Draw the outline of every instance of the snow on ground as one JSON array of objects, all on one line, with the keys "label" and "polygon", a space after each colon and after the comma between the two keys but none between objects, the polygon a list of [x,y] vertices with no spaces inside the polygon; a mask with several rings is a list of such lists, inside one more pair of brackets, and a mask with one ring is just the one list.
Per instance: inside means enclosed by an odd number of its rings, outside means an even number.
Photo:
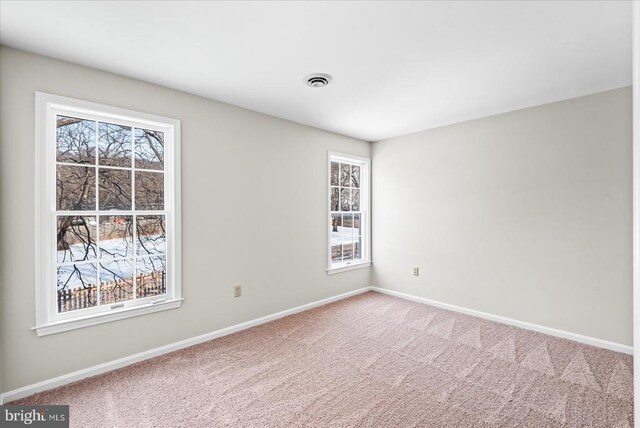
[{"label": "snow on ground", "polygon": [[[89,246],[81,243],[70,245],[70,249],[57,251],[57,263],[68,263],[76,261],[95,260],[97,251],[95,243]],[[99,246],[102,257],[133,257],[134,246],[132,239],[113,239],[109,240],[101,240]],[[149,236],[140,237],[137,243],[137,251],[138,255],[162,254],[166,252],[166,239],[161,235],[147,235]]]},{"label": "snow on ground", "polygon": [[331,245],[334,246],[334,245],[347,244],[358,242],[359,238],[358,234],[360,229],[354,228],[338,226],[338,232],[331,232]]},{"label": "snow on ground", "polygon": [[[95,285],[97,277],[97,271],[96,248],[95,244],[89,246],[88,251],[87,262],[84,261],[87,248],[84,244],[73,244],[68,251],[57,251],[57,263],[64,263],[57,268],[57,275],[58,289],[64,288],[66,283],[67,290],[83,286],[83,279],[85,285]],[[111,282],[115,280],[130,279],[134,274],[133,260],[107,260],[103,259],[100,263],[100,282]],[[133,244],[131,239],[114,239],[100,241],[100,249],[104,257],[133,257]],[[138,247],[138,256],[144,256],[154,254],[164,254],[166,250],[166,241],[162,235],[150,235],[140,239],[144,247]],[[164,256],[153,256],[137,259],[137,274],[149,273],[154,270],[159,271],[165,270]],[[81,262],[73,263],[74,260],[84,260]]]}]

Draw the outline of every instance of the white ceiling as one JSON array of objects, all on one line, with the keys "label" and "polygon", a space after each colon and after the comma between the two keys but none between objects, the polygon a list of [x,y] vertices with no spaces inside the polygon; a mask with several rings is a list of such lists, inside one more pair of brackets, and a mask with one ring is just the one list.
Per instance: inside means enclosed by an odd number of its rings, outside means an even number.
[{"label": "white ceiling", "polygon": [[[534,2],[182,2],[59,2],[1,1],[0,6],[0,42],[5,45],[144,80],[320,128],[371,141],[507,111],[631,85],[631,2],[600,1]],[[302,77],[315,71],[334,75],[334,82],[324,89],[304,87]]]}]

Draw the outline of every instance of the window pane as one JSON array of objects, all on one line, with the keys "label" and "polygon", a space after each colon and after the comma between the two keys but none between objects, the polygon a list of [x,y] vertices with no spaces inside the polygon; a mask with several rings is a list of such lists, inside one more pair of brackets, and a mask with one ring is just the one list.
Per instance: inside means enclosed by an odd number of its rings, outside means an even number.
[{"label": "window pane", "polygon": [[330,227],[331,231],[331,253],[332,261],[340,261],[342,254],[342,214],[332,214]]},{"label": "window pane", "polygon": [[135,195],[136,199],[135,204],[136,209],[141,210],[164,210],[164,174],[160,173],[136,171],[135,176]]},{"label": "window pane", "polygon": [[354,255],[353,257],[355,261],[355,259],[359,259],[362,257],[361,254],[361,247],[362,239],[359,237],[354,244]]},{"label": "window pane", "polygon": [[340,189],[340,209],[343,211],[349,211],[350,209],[350,189],[348,188],[344,188]]},{"label": "window pane", "polygon": [[353,230],[354,218],[354,214],[343,214],[342,242],[345,244],[353,242],[354,228]]},{"label": "window pane", "polygon": [[338,262],[342,260],[342,245],[338,244],[340,245],[332,245],[331,248],[331,258],[332,262]]},{"label": "window pane", "polygon": [[358,213],[353,215],[353,259],[356,260],[362,257],[361,251],[362,247],[362,214]]},{"label": "window pane", "polygon": [[332,186],[338,186],[339,182],[339,163],[337,162],[331,162],[331,173],[330,182]]},{"label": "window pane", "polygon": [[56,193],[56,206],[58,210],[95,210],[96,197],[95,192],[95,168],[91,167],[57,165]]},{"label": "window pane", "polygon": [[95,263],[84,263],[80,264],[72,264],[62,265],[57,267],[57,308],[58,312],[66,312],[95,306],[97,302],[97,293],[96,289],[97,279],[97,271]]},{"label": "window pane", "polygon": [[339,188],[337,187],[332,187],[331,190],[331,205],[330,210],[333,211],[339,211]]},{"label": "window pane", "polygon": [[137,255],[160,254],[166,252],[165,215],[152,215],[148,216],[137,216]]},{"label": "window pane", "polygon": [[122,260],[102,261],[100,264],[100,303],[101,305],[114,303],[133,299],[133,260],[129,259]]},{"label": "window pane", "polygon": [[131,170],[109,169],[105,169],[99,168],[99,210],[110,210],[114,209],[121,210],[131,210]]},{"label": "window pane", "polygon": [[166,265],[164,256],[155,256],[153,257],[145,257],[137,259],[137,297],[141,298],[158,295],[166,293]]},{"label": "window pane", "polygon": [[96,248],[96,216],[61,216],[57,218],[57,263],[84,261],[96,259],[97,255]]},{"label": "window pane", "polygon": [[353,229],[354,236],[361,236],[362,234],[361,221],[361,214],[359,213],[355,213],[354,216],[354,224],[353,222],[354,231]]},{"label": "window pane", "polygon": [[95,164],[95,158],[96,130],[95,121],[63,116],[56,116],[56,125],[57,161],[71,163],[82,163]]},{"label": "window pane", "polygon": [[99,123],[98,135],[99,153],[99,165],[105,165],[114,166],[131,167],[132,145],[132,132],[130,127],[106,123]]},{"label": "window pane", "polygon": [[352,260],[353,258],[353,244],[349,243],[343,245],[343,260]]},{"label": "window pane", "polygon": [[360,209],[360,190],[358,189],[351,189],[351,207],[352,211],[359,211]]},{"label": "window pane", "polygon": [[164,133],[159,131],[140,129],[135,129],[135,167],[137,168],[163,170],[164,166]]},{"label": "window pane", "polygon": [[126,257],[133,256],[133,216],[100,216],[100,222],[99,237],[100,239],[99,246],[101,258]]},{"label": "window pane", "polygon": [[340,164],[340,186],[347,187],[349,187],[350,183],[350,165],[348,164]]},{"label": "window pane", "polygon": [[360,186],[360,166],[358,166],[352,165],[351,170],[351,186],[357,188],[361,187]]}]

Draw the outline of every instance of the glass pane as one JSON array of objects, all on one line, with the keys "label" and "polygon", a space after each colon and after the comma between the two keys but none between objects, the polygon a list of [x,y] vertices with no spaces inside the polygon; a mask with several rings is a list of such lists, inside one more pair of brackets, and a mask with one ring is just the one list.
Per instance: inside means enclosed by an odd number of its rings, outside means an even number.
[{"label": "glass pane", "polygon": [[57,161],[62,162],[95,164],[96,125],[94,121],[64,116],[56,116],[56,125]]},{"label": "glass pane", "polygon": [[99,232],[100,243],[99,241],[100,258],[121,257],[126,257],[133,256],[133,216],[101,216],[99,221],[100,225]]},{"label": "glass pane", "polygon": [[361,187],[360,186],[360,166],[358,166],[352,165],[351,172],[351,186],[357,188]]},{"label": "glass pane", "polygon": [[353,258],[353,244],[349,243],[350,244],[344,244],[343,247],[342,252],[343,250],[343,260],[352,260]]},{"label": "glass pane", "polygon": [[58,312],[65,312],[92,307],[97,304],[97,293],[96,289],[97,279],[97,271],[95,263],[83,263],[81,264],[62,265],[57,267],[57,308]]},{"label": "glass pane", "polygon": [[137,168],[163,170],[164,160],[164,133],[159,131],[140,129],[135,129],[135,167]]},{"label": "glass pane", "polygon": [[332,245],[331,248],[331,258],[332,262],[338,262],[342,260],[342,245]]},{"label": "glass pane", "polygon": [[113,209],[122,210],[131,210],[131,170],[109,169],[105,169],[99,168],[99,210],[109,210]]},{"label": "glass pane", "polygon": [[57,210],[95,210],[96,197],[95,192],[95,168],[91,167],[57,165],[56,193],[56,204]]},{"label": "glass pane", "polygon": [[358,189],[351,189],[351,210],[354,211],[359,211],[360,209],[360,190]]},{"label": "glass pane", "polygon": [[354,213],[354,221],[353,225],[354,229],[353,232],[355,236],[363,235],[362,234],[361,219],[361,215],[360,213],[356,213],[355,215]]},{"label": "glass pane", "polygon": [[132,161],[132,131],[130,127],[106,123],[99,123],[98,135],[99,153],[99,165],[105,165],[114,166],[131,167]]},{"label": "glass pane", "polygon": [[348,188],[344,188],[340,189],[340,207],[341,211],[349,211],[350,209],[350,189]]},{"label": "glass pane", "polygon": [[354,222],[354,214],[343,214],[342,235],[342,240],[343,244],[353,243],[354,228],[353,230]]},{"label": "glass pane", "polygon": [[165,215],[151,215],[147,216],[137,216],[137,255],[160,254],[166,252]]},{"label": "glass pane", "polygon": [[152,257],[137,258],[137,271],[136,275],[137,287],[137,297],[141,298],[164,294],[166,293],[166,265],[164,256],[156,256]]},{"label": "glass pane", "polygon": [[347,187],[349,187],[350,183],[350,165],[348,164],[340,164],[340,186]]},{"label": "glass pane", "polygon": [[355,259],[359,259],[362,257],[361,254],[361,247],[362,239],[359,237],[354,244],[354,254],[353,258]]},{"label": "glass pane", "polygon": [[331,222],[330,226],[331,232],[331,239],[332,253],[333,251],[333,246],[340,246],[342,242],[342,214],[331,214]]},{"label": "glass pane", "polygon": [[104,261],[100,262],[100,305],[110,304],[133,299],[133,260],[129,259],[121,260]]},{"label": "glass pane", "polygon": [[135,198],[136,196],[135,205],[137,210],[164,210],[164,174],[160,173],[136,171],[135,176]]},{"label": "glass pane", "polygon": [[331,190],[331,202],[330,211],[339,211],[339,188],[337,187],[332,187]]},{"label": "glass pane", "polygon": [[59,216],[57,219],[57,263],[84,261],[96,259],[97,255],[96,246],[96,216]]},{"label": "glass pane", "polygon": [[332,187],[333,186],[338,186],[339,182],[339,163],[335,162],[331,162],[331,178],[330,178]]}]

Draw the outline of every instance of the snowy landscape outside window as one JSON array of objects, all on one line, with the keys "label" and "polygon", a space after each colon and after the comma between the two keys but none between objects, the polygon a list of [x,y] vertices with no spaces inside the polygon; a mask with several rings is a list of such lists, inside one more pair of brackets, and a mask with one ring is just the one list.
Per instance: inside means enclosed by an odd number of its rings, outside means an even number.
[{"label": "snowy landscape outside window", "polygon": [[40,247],[41,269],[52,269],[49,276],[46,271],[39,276],[48,283],[39,287],[39,325],[158,304],[177,300],[181,296],[177,279],[176,238],[176,125],[178,121],[146,115],[103,106],[104,111],[78,108],[78,105],[94,104],[66,99],[69,105],[58,105],[48,100],[62,98],[39,93],[42,102],[40,106],[41,136],[37,141],[40,161],[43,166],[40,193],[44,199],[40,203],[45,225],[39,233],[52,235],[44,241],[51,243],[52,255]]},{"label": "snowy landscape outside window", "polygon": [[329,160],[329,270],[343,268],[370,263],[369,254],[369,160],[357,157],[330,153]]}]

